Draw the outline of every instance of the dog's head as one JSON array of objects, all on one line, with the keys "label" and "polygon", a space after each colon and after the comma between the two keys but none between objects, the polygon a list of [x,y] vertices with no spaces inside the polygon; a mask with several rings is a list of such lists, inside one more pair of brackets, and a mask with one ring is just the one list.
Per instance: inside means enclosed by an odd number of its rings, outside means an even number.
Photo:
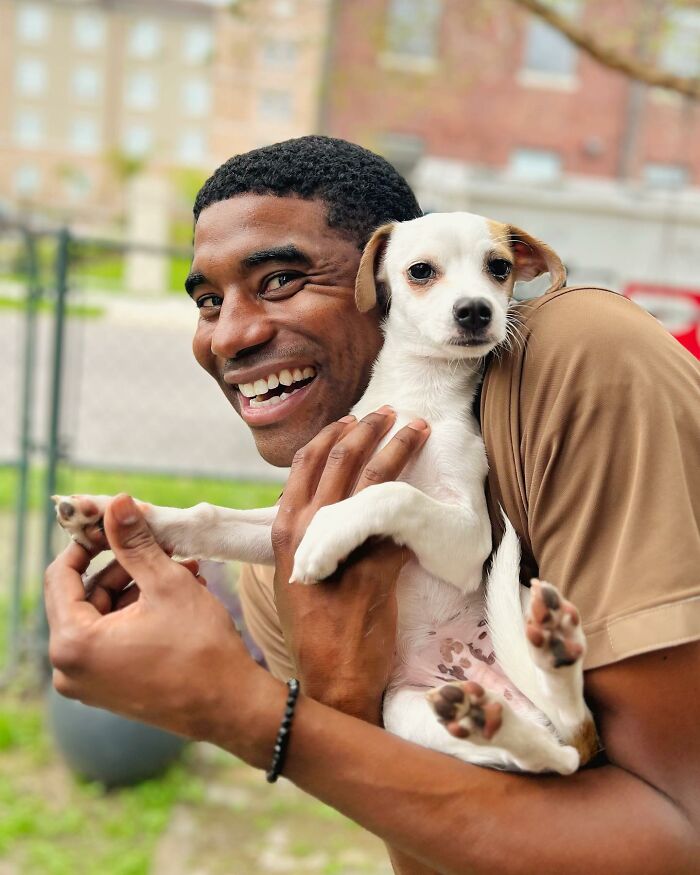
[{"label": "dog's head", "polygon": [[433,213],[410,221],[383,226],[376,231],[365,248],[356,280],[356,300],[358,308],[364,312],[375,306],[378,298],[388,297],[390,304],[388,326],[401,332],[407,344],[426,354],[448,358],[480,358],[506,339],[507,313],[515,281],[528,281],[546,272],[551,276],[550,292],[565,284],[566,272],[560,259],[552,249],[520,229],[468,213]]}]

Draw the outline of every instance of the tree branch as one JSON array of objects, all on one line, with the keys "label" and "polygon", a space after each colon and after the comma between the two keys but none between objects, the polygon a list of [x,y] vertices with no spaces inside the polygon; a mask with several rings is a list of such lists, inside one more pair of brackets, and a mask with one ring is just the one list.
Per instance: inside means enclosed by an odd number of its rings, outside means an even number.
[{"label": "tree branch", "polygon": [[[558,31],[588,55],[609,68],[652,86],[668,89],[695,99],[700,99],[700,78],[683,77],[655,68],[651,68],[641,61],[621,55],[616,51],[602,43],[588,31],[558,12],[542,0],[509,0],[515,5],[531,13]],[[678,7],[697,8],[698,3],[686,0]]]}]

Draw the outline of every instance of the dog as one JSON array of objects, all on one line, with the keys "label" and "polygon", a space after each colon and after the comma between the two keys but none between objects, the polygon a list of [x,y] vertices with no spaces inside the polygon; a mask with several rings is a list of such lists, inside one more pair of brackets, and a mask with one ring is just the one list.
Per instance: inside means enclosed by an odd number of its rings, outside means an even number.
[{"label": "dog", "polygon": [[[596,751],[595,727],[583,695],[584,636],[577,610],[550,584],[533,580],[529,591],[519,583],[519,543],[513,528],[504,516],[505,531],[484,583],[484,565],[492,551],[492,535],[485,497],[486,453],[472,409],[486,354],[505,345],[514,329],[512,294],[514,284],[549,272],[552,291],[565,285],[566,271],[555,251],[522,230],[469,213],[435,214],[378,228],[364,250],[356,281],[356,303],[361,312],[385,304],[384,343],[365,394],[351,412],[359,419],[388,402],[397,411],[396,423],[384,442],[408,422],[420,416],[431,425],[430,439],[396,482],[378,484],[316,512],[295,554],[292,581],[309,584],[328,578],[352,551],[373,536],[389,537],[413,551],[398,580],[398,633],[395,665],[385,697],[383,715],[386,728],[401,737],[471,763],[515,771],[571,774]],[[273,564],[271,529],[277,508],[238,511],[201,504],[186,510],[143,505],[145,517],[156,538],[178,555]],[[84,528],[99,521],[110,498],[104,496],[55,496],[58,520],[85,547]]]}]

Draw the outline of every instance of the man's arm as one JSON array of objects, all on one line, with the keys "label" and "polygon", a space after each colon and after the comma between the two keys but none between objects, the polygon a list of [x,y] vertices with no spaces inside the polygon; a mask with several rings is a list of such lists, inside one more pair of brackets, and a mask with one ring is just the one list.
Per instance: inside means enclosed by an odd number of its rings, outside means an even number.
[{"label": "man's arm", "polygon": [[[285,774],[300,787],[337,808],[408,855],[441,872],[517,875],[603,872],[607,875],[687,875],[700,872],[700,741],[698,736],[700,644],[688,644],[590,672],[588,687],[611,764],[564,778],[507,774],[471,766],[403,741],[376,727],[302,696],[297,704]],[[173,562],[158,548],[135,507],[118,498],[105,516],[106,532],[119,560],[141,587],[141,596],[122,610],[104,614],[85,598],[81,576],[90,558],[82,548],[72,544],[47,572],[46,593],[52,632],[51,652],[58,691],[189,736],[213,741],[260,769],[268,768],[284,705],[285,687],[249,659],[223,608],[198,584],[190,572]],[[119,522],[116,512],[133,522]]]}]

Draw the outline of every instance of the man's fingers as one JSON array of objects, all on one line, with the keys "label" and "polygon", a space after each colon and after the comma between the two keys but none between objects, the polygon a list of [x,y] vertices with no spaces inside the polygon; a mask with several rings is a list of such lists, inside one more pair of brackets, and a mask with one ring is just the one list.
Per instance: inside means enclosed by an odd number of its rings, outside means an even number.
[{"label": "man's fingers", "polygon": [[104,518],[105,532],[116,559],[131,578],[137,580],[143,589],[156,588],[161,577],[172,577],[174,563],[157,543],[143,515],[131,497],[127,495],[122,494],[115,497],[107,507]]},{"label": "man's fingers", "polygon": [[290,473],[280,503],[280,511],[296,513],[298,508],[304,507],[313,499],[329,453],[335,444],[356,422],[355,417],[345,417],[339,421],[331,423],[295,454]]},{"label": "man's fingers", "polygon": [[96,616],[94,607],[86,602],[85,590],[81,576],[87,569],[92,558],[89,552],[75,542],[71,542],[56,558],[48,568],[45,574],[44,596],[47,616],[51,624],[65,625],[90,616]]},{"label": "man's fingers", "polygon": [[418,419],[399,430],[385,446],[369,460],[360,474],[354,492],[358,492],[368,486],[395,480],[401,473],[406,465],[423,445],[429,434],[429,426],[424,420]]},{"label": "man's fingers", "polygon": [[350,495],[361,471],[375,450],[379,442],[387,433],[395,422],[396,414],[392,408],[386,406],[366,416],[343,433],[330,450],[316,492],[316,505],[321,506],[335,503],[344,499]]}]

